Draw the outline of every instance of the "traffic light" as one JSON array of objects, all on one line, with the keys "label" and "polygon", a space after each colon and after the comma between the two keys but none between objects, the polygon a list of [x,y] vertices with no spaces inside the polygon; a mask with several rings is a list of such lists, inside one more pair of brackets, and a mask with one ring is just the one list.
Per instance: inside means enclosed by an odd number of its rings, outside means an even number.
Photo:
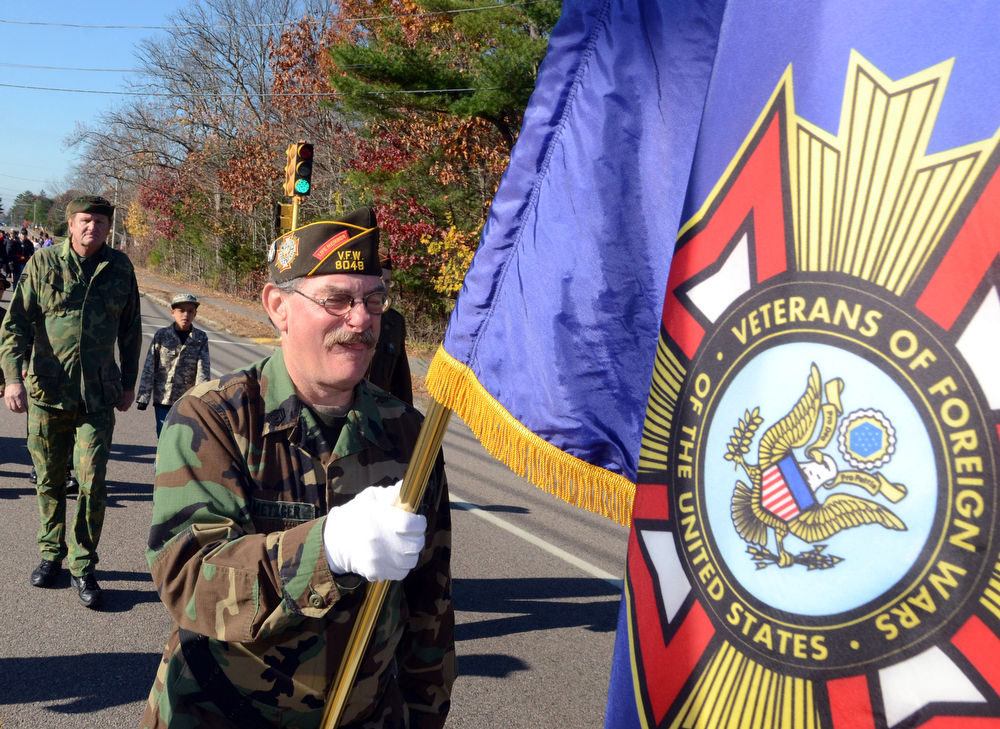
[{"label": "traffic light", "polygon": [[289,232],[293,229],[294,211],[293,212],[294,205],[291,203],[277,203],[274,209],[274,225],[279,234],[283,234]]},{"label": "traffic light", "polygon": [[286,158],[284,192],[289,196],[298,195],[302,197],[311,193],[311,179],[313,159],[313,145],[309,143],[300,141],[289,145],[286,151]]},{"label": "traffic light", "polygon": [[283,190],[286,196],[290,196],[294,194],[294,179],[296,151],[297,146],[294,142],[286,148],[285,178]]}]

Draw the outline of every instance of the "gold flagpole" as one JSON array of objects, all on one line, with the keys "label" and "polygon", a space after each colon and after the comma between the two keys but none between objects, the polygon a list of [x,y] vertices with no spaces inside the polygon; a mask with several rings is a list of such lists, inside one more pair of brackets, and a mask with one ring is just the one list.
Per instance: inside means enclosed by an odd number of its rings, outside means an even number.
[{"label": "gold flagpole", "polygon": [[[388,580],[369,585],[326,703],[320,729],[334,729],[338,726],[369,642],[390,584]],[[433,399],[418,435],[411,459],[404,476],[397,505],[413,512],[417,509],[422,499],[430,473],[436,460],[447,426],[452,411]]]}]

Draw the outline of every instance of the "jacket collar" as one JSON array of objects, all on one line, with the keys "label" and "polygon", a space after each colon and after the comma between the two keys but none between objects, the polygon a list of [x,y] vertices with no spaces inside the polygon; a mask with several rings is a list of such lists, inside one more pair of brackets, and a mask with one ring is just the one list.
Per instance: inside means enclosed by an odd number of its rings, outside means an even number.
[{"label": "jacket collar", "polygon": [[188,337],[186,341],[182,342],[175,324],[173,322],[164,328],[168,328],[173,341],[174,341],[180,346],[186,346],[190,343],[192,343],[195,338],[195,332],[198,331],[196,327],[192,326],[188,333]]},{"label": "jacket collar", "polygon": [[[293,440],[305,433],[315,432],[319,426],[316,416],[298,397],[285,365],[283,353],[280,349],[264,361],[261,373],[263,396],[265,410],[263,436],[282,431],[289,431],[288,437]],[[381,443],[384,431],[381,412],[364,379],[355,386],[353,404],[347,415],[347,423],[335,448],[339,455],[361,451],[366,441],[376,444]]]},{"label": "jacket collar", "polygon": [[[79,257],[71,246],[71,238],[67,235],[66,239],[59,248],[59,254],[61,257],[78,261]],[[94,258],[99,261],[104,260],[107,256],[108,245],[106,241],[94,255]]]},{"label": "jacket collar", "polygon": [[[71,247],[70,237],[68,236],[59,250],[59,255],[64,259],[71,268],[75,270],[81,275],[83,270],[81,260],[79,256]],[[109,259],[108,253],[109,245],[105,242],[91,258],[95,261],[94,276],[106,267],[106,263]]]}]

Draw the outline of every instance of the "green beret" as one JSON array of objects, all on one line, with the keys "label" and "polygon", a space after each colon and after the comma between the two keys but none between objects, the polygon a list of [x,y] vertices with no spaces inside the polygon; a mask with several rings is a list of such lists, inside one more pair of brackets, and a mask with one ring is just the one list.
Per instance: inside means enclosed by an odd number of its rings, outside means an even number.
[{"label": "green beret", "polygon": [[75,198],[66,205],[66,213],[67,219],[75,213],[103,214],[109,218],[113,217],[115,208],[109,201],[102,197],[94,195],[86,195]]},{"label": "green beret", "polygon": [[270,281],[280,283],[304,276],[315,276],[340,273],[381,276],[378,247],[379,232],[374,212],[371,208],[363,208],[353,212],[341,220],[316,222],[295,229],[273,242],[268,249],[268,268]]}]

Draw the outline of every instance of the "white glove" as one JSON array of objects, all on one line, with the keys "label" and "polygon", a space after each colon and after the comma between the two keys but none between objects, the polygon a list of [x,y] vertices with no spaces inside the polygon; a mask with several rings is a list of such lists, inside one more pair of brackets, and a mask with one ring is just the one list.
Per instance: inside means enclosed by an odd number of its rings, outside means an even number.
[{"label": "white glove", "polygon": [[328,563],[333,574],[355,573],[372,582],[387,580],[401,580],[415,566],[424,543],[426,520],[424,516],[409,512],[394,505],[400,491],[401,481],[389,487],[368,487],[343,506],[334,507],[329,511],[324,529],[324,545]]}]

